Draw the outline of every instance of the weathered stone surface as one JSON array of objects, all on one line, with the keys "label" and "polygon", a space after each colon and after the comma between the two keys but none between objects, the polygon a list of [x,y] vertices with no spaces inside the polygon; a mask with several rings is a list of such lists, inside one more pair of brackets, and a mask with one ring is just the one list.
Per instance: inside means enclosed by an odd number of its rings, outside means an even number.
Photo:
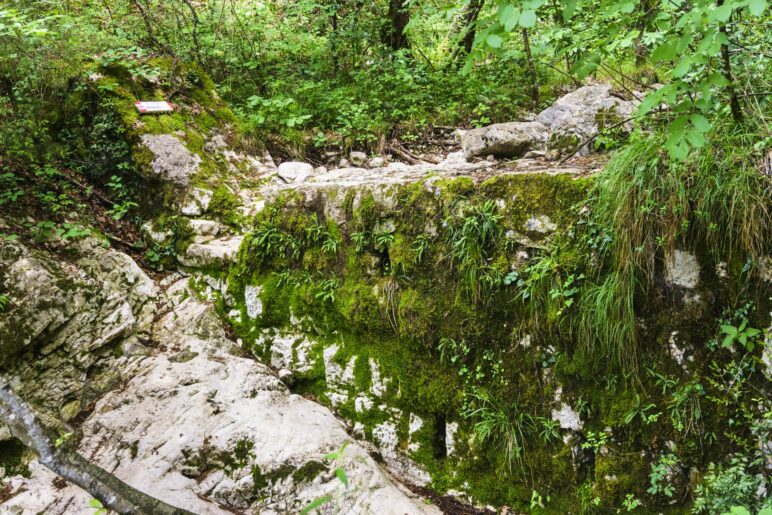
[{"label": "weathered stone surface", "polygon": [[177,256],[180,263],[185,266],[195,268],[225,264],[234,260],[242,240],[242,236],[222,239],[213,240],[206,243],[191,243],[186,250],[184,255]]},{"label": "weathered stone surface", "polygon": [[557,228],[557,224],[551,221],[549,217],[545,215],[539,215],[528,218],[524,224],[523,228],[526,232],[539,234],[540,235],[546,235],[554,232]]},{"label": "weathered stone surface", "polygon": [[263,286],[257,286],[249,285],[245,287],[245,302],[247,314],[250,318],[254,319],[261,315],[263,310],[262,302],[259,296]]},{"label": "weathered stone surface", "polygon": [[194,243],[204,243],[210,241],[216,237],[220,230],[220,226],[216,221],[196,219],[194,220],[190,220],[190,226],[194,234]]},{"label": "weathered stone surface", "polygon": [[279,165],[278,170],[278,176],[287,183],[300,183],[304,181],[313,174],[313,166],[307,163],[299,162],[284,162]]},{"label": "weathered stone surface", "polygon": [[354,151],[350,153],[349,157],[351,164],[355,167],[362,167],[366,164],[367,160],[367,156],[364,152]]},{"label": "weathered stone surface", "polygon": [[548,128],[538,122],[510,122],[491,125],[485,127],[465,131],[461,137],[461,141],[464,155],[468,159],[484,156],[493,155],[497,157],[520,157],[532,150],[541,150],[545,148],[548,136]]},{"label": "weathered stone surface", "polygon": [[181,214],[188,216],[200,216],[207,210],[213,196],[213,192],[210,190],[199,188],[192,188],[187,195],[181,209]]},{"label": "weathered stone surface", "polygon": [[153,222],[147,222],[141,226],[141,232],[144,237],[154,243],[161,244],[163,243],[173,236],[172,231],[168,230],[165,231],[155,230]]},{"label": "weathered stone surface", "polygon": [[13,377],[16,390],[37,408],[49,423],[56,424],[55,418],[70,418],[89,402],[105,391],[117,385],[120,370],[112,367],[114,349],[148,332],[152,321],[157,291],[151,279],[126,255],[104,247],[98,240],[86,240],[74,245],[67,260],[30,249],[19,243],[2,240],[0,244],[0,282],[10,301],[6,310],[0,312],[0,356]]},{"label": "weathered stone surface", "polygon": [[[547,127],[550,132],[550,145],[559,145],[567,139],[571,139],[571,147],[595,134],[599,129],[599,120],[603,126],[609,126],[622,121],[630,117],[636,109],[635,104],[611,95],[611,86],[607,84],[599,84],[581,87],[557,100],[554,105],[541,112],[537,117],[537,121]],[[585,155],[590,152],[590,146],[585,146],[578,154]]]},{"label": "weathered stone surface", "polygon": [[699,279],[700,269],[699,264],[695,255],[685,251],[679,250],[675,250],[671,256],[667,256],[665,264],[666,268],[666,280],[673,285],[691,289],[696,287]]},{"label": "weathered stone surface", "polygon": [[[201,514],[225,514],[237,510],[265,513],[295,513],[322,495],[331,494],[340,513],[440,513],[396,486],[359,444],[351,443],[345,449],[341,463],[352,484],[346,490],[331,469],[323,464],[325,455],[351,440],[341,424],[327,409],[289,392],[268,368],[249,359],[237,357],[211,307],[189,295],[155,325],[153,337],[163,343],[164,352],[125,363],[125,374],[131,378],[122,388],[103,397],[83,425],[79,452],[136,488],[179,507]],[[29,479],[18,477],[8,480],[13,495],[0,508],[5,513],[68,513],[87,508],[89,495],[70,485],[58,490],[50,472],[33,462]],[[184,278],[174,289],[184,288]]]},{"label": "weathered stone surface", "polygon": [[201,159],[198,155],[192,153],[187,149],[182,141],[170,134],[144,134],[141,138],[143,144],[153,153],[154,157],[150,167],[160,178],[177,186],[185,187],[190,183],[190,179],[198,169]]},{"label": "weathered stone surface", "polygon": [[367,162],[367,167],[372,169],[373,168],[381,168],[386,165],[385,164],[385,159],[381,157],[376,157],[369,159]]}]

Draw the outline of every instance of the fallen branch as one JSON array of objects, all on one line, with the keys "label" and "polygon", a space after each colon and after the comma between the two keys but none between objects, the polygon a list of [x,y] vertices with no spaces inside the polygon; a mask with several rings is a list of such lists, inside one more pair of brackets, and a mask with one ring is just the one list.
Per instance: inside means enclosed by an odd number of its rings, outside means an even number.
[{"label": "fallen branch", "polygon": [[60,476],[88,492],[100,501],[104,506],[120,514],[177,515],[194,515],[190,512],[174,507],[135,489],[108,472],[85,459],[75,452],[62,447],[58,448],[52,444],[46,430],[31,407],[14,392],[6,379],[0,376],[0,420],[8,426],[12,435],[19,439],[23,444],[38,454],[40,463]]},{"label": "fallen branch", "polygon": [[633,118],[631,117],[626,119],[607,127],[605,127],[601,130],[598,131],[585,140],[570,153],[558,161],[558,166],[563,164],[579,152],[583,148],[591,142],[598,136],[605,131],[619,127],[633,120]]},{"label": "fallen branch", "polygon": [[401,158],[409,163],[414,165],[421,164],[422,161],[411,155],[407,152],[401,149],[396,147],[391,146],[386,148],[388,152]]}]

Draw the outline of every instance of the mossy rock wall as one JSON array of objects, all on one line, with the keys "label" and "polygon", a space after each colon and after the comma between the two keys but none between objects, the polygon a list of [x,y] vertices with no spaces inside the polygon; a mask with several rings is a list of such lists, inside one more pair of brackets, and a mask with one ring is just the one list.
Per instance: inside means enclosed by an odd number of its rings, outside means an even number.
[{"label": "mossy rock wall", "polygon": [[[541,303],[527,296],[529,277],[554,238],[579,232],[591,180],[557,174],[502,175],[480,183],[466,177],[453,180],[431,177],[413,184],[288,190],[275,195],[256,219],[242,246],[237,264],[228,270],[208,270],[199,286],[211,294],[247,350],[273,367],[295,391],[329,405],[349,422],[353,433],[376,443],[391,469],[411,481],[481,503],[528,510],[534,490],[549,500],[546,513],[578,513],[615,511],[629,494],[660,511],[688,511],[688,503],[680,502],[709,463],[755,442],[747,427],[739,426],[728,434],[722,429],[731,411],[717,371],[728,358],[706,344],[716,335],[716,321],[739,270],[718,274],[696,249],[687,254],[696,262],[698,282],[685,288],[663,276],[660,290],[640,300],[638,370],[624,370],[610,360],[584,352],[566,328],[575,309],[572,288],[583,279],[560,277]],[[670,494],[649,491],[651,468],[668,454],[677,454],[679,461],[668,470],[678,491]],[[570,243],[563,247],[551,273],[587,259]],[[758,373],[750,381],[765,381]]]}]

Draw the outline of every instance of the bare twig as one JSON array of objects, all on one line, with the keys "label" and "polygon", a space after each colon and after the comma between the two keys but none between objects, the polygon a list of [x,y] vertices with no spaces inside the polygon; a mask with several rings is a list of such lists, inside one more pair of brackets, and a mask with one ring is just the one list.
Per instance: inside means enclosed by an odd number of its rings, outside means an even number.
[{"label": "bare twig", "polygon": [[558,162],[558,166],[563,164],[579,152],[583,148],[595,139],[600,134],[607,130],[616,128],[621,126],[631,121],[634,118],[630,117],[610,126],[604,128],[598,131],[585,140],[579,145],[569,154],[567,155]]}]

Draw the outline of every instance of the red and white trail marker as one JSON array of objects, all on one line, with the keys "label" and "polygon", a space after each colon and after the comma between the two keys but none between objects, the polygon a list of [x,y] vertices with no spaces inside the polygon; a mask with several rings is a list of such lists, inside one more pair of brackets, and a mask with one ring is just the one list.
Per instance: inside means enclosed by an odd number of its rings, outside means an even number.
[{"label": "red and white trail marker", "polygon": [[142,114],[163,113],[170,112],[174,111],[174,106],[172,103],[164,101],[136,101],[135,105],[138,111]]}]

